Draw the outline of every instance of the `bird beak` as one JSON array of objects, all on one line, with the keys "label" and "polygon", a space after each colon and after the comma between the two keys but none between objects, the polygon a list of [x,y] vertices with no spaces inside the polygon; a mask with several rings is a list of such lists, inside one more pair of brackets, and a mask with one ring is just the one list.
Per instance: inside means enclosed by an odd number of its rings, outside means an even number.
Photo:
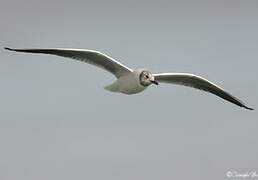
[{"label": "bird beak", "polygon": [[158,85],[159,83],[155,80],[151,80],[151,83]]}]

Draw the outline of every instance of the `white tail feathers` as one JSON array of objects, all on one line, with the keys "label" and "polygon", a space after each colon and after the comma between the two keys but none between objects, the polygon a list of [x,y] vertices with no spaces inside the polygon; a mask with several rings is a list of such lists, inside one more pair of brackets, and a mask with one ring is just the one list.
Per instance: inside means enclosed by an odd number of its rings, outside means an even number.
[{"label": "white tail feathers", "polygon": [[105,89],[112,92],[119,92],[119,90],[117,86],[117,83],[115,82],[109,85],[104,87],[104,89]]}]

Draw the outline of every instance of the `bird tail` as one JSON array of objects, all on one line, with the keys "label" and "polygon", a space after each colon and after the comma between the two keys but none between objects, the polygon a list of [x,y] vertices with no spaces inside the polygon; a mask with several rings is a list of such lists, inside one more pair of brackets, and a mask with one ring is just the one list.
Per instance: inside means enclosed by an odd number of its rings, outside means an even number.
[{"label": "bird tail", "polygon": [[117,83],[115,82],[109,85],[104,87],[104,89],[105,89],[112,92],[119,92],[119,90],[117,86]]}]

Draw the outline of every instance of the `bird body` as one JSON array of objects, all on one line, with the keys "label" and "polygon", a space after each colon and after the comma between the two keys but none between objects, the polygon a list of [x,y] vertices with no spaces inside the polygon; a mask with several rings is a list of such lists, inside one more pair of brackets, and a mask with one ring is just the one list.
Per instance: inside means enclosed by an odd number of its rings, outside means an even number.
[{"label": "bird body", "polygon": [[194,88],[205,91],[211,93],[239,106],[250,110],[254,110],[240,100],[213,83],[199,76],[193,74],[185,73],[167,73],[153,74],[148,71],[144,69],[133,70],[129,68],[110,57],[100,52],[91,50],[77,49],[66,49],[62,48],[50,49],[20,49],[4,48],[7,50],[20,52],[31,53],[39,53],[56,55],[70,58],[85,62],[94,65],[103,69],[113,74],[117,79],[114,83],[105,87],[105,89],[114,92],[118,92],[130,95],[130,94],[134,94],[139,93],[146,89],[149,85],[153,84],[166,83],[182,85]]},{"label": "bird body", "polygon": [[105,87],[105,89],[110,91],[113,92],[118,92],[130,95],[132,94],[136,94],[141,92],[147,88],[147,86],[144,86],[140,84],[139,77],[140,73],[144,70],[142,69],[138,69],[140,70],[135,70],[126,74],[123,76],[119,78],[112,84]]}]

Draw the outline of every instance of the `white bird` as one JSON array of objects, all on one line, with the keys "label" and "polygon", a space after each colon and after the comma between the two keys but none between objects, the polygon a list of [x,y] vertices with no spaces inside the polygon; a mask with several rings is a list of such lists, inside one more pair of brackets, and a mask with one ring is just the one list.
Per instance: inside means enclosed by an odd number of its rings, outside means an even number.
[{"label": "white bird", "polygon": [[183,73],[170,73],[152,74],[148,71],[144,69],[133,70],[118,62],[112,58],[100,52],[91,50],[77,49],[67,49],[63,48],[49,49],[14,49],[5,47],[5,49],[12,51],[24,52],[29,53],[39,53],[56,55],[71,58],[85,62],[99,67],[111,73],[116,76],[117,80],[112,84],[105,87],[105,89],[114,92],[118,92],[126,94],[134,94],[139,93],[146,89],[149,85],[154,84],[158,85],[159,82],[177,84],[191,87],[199,89],[216,95],[241,107],[251,110],[254,110],[249,107],[244,103],[221,88],[213,83],[203,78],[193,74]]}]

